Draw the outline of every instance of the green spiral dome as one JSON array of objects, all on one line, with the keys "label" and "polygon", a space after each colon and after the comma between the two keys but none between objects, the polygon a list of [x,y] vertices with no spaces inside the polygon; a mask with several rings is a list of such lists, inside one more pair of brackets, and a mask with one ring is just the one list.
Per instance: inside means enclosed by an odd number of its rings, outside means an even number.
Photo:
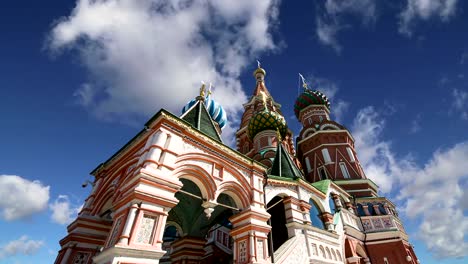
[{"label": "green spiral dome", "polygon": [[287,132],[287,126],[284,117],[279,114],[275,112],[265,111],[265,110],[255,114],[251,119],[248,125],[248,132],[247,130],[248,135],[251,140],[260,132],[266,130],[271,130],[278,131],[283,138]]},{"label": "green spiral dome", "polygon": [[323,105],[330,109],[330,103],[328,99],[324,94],[319,91],[314,91],[307,89],[305,89],[305,90],[297,99],[294,106],[294,111],[297,118],[299,118],[299,114],[302,110],[311,105]]}]

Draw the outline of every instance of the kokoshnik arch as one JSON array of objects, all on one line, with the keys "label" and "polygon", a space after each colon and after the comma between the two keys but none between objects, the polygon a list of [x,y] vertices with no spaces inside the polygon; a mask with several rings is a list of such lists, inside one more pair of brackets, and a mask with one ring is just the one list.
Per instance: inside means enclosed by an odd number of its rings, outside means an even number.
[{"label": "kokoshnik arch", "polygon": [[227,121],[226,113],[203,85],[198,96],[186,105],[180,117],[162,109],[145,124],[145,128],[105,162],[99,165],[91,174],[95,177],[92,190],[77,218],[67,227],[68,233],[60,242],[61,247],[55,263],[105,264],[152,263],[358,263],[368,264],[419,263],[392,202],[378,195],[378,186],[366,177],[354,148],[354,139],[345,127],[330,119],[330,103],[322,92],[309,89],[305,82],[303,91],[296,100],[294,113],[303,126],[294,146],[292,133],[288,128],[280,109],[281,105],[273,100],[264,82],[266,71],[259,66],[254,73],[256,83],[253,94],[245,105],[245,109],[237,135],[237,151],[224,145],[221,138],[221,132]]}]

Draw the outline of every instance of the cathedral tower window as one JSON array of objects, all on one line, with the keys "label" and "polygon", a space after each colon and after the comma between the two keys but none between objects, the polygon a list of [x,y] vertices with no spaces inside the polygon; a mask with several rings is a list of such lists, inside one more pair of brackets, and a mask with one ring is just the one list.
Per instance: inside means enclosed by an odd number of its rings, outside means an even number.
[{"label": "cathedral tower window", "polygon": [[339,163],[342,174],[345,179],[349,179],[350,177],[349,171],[348,171],[346,166],[344,162],[341,162]]},{"label": "cathedral tower window", "polygon": [[352,162],[355,162],[355,158],[353,152],[350,147],[345,148],[347,149],[347,152],[350,158],[351,163]]},{"label": "cathedral tower window", "polygon": [[325,161],[325,164],[331,163],[332,161],[330,156],[329,153],[328,149],[325,148],[323,149],[322,150],[323,157]]},{"label": "cathedral tower window", "polygon": [[327,178],[327,174],[325,169],[323,166],[318,168],[318,173],[321,181],[322,180],[326,180]]},{"label": "cathedral tower window", "polygon": [[307,173],[309,173],[311,170],[311,166],[310,162],[309,157],[306,157],[305,160]]}]

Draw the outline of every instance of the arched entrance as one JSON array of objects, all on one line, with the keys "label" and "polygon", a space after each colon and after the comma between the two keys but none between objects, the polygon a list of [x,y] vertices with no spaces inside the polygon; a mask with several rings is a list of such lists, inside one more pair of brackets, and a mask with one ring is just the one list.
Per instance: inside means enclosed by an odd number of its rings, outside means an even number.
[{"label": "arched entrance", "polygon": [[236,205],[233,199],[229,195],[222,193],[217,198],[215,207],[208,210],[204,206],[205,201],[203,197],[202,192],[196,183],[187,179],[180,179],[184,186],[174,196],[180,201],[176,206],[169,211],[163,238],[163,244],[167,252],[165,256],[161,259],[160,263],[182,263],[188,261],[191,263],[232,263],[232,241],[229,234],[232,226],[228,219],[236,212]]},{"label": "arched entrance", "polygon": [[273,251],[276,251],[282,244],[288,240],[288,231],[286,225],[286,219],[285,208],[283,198],[279,196],[275,196],[267,205],[267,211],[271,216],[270,220],[271,230],[270,243],[274,244],[273,245]]}]

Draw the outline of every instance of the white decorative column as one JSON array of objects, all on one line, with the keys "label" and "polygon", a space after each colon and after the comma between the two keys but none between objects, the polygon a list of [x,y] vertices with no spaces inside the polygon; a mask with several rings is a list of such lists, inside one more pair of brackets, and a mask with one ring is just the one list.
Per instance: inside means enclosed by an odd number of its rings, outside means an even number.
[{"label": "white decorative column", "polygon": [[71,247],[67,247],[67,248],[63,257],[61,260],[61,264],[66,264],[71,262],[70,258],[69,260],[72,251]]},{"label": "white decorative column", "polygon": [[136,204],[132,204],[128,213],[126,222],[118,243],[118,244],[123,245],[128,245],[128,242],[130,235],[131,230],[134,224],[136,215],[137,215],[138,205]]}]

